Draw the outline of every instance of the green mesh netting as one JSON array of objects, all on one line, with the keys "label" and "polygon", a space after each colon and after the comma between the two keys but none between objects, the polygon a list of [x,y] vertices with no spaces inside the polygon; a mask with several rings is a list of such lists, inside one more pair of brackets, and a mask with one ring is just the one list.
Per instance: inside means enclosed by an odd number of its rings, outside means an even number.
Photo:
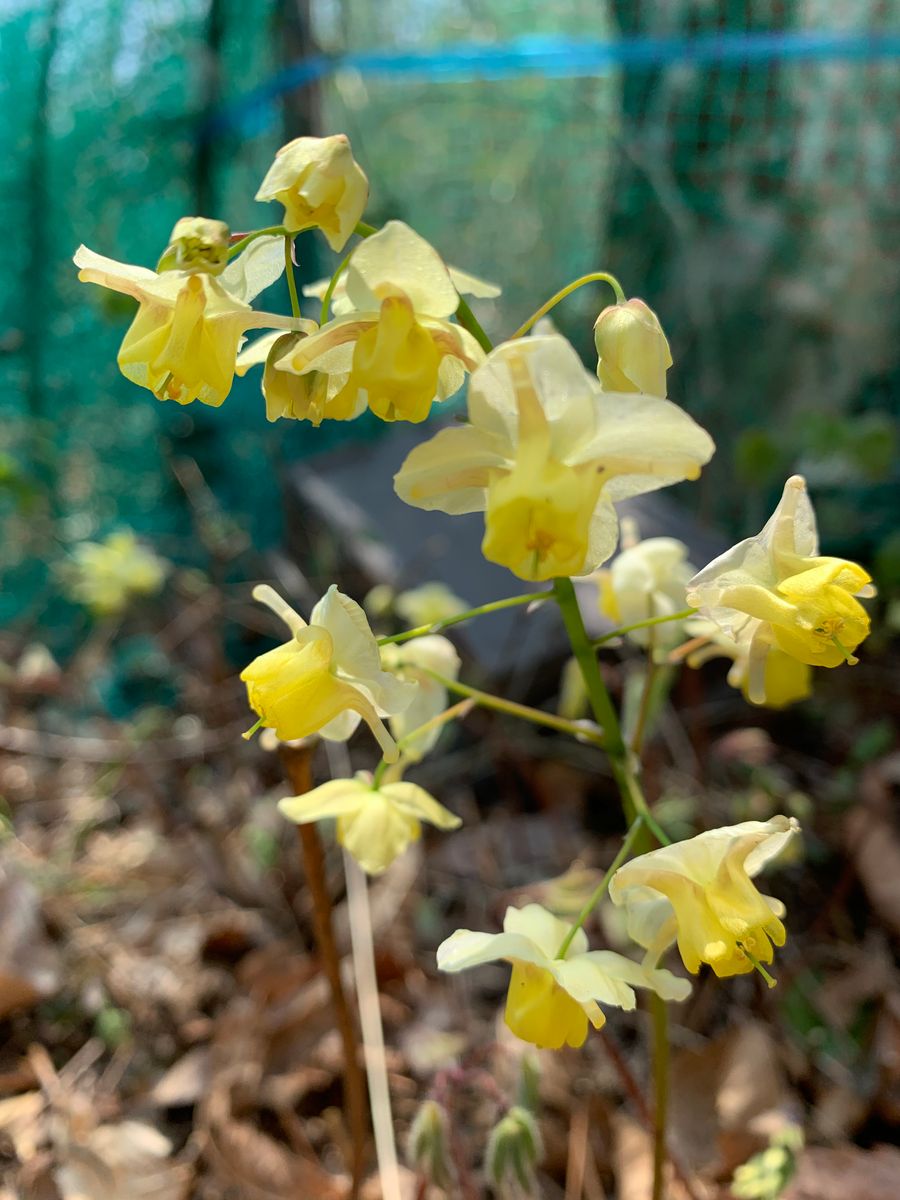
[{"label": "green mesh netting", "polygon": [[[185,452],[198,460],[209,484],[263,546],[278,536],[277,496],[256,483],[265,465],[312,454],[342,438],[376,436],[373,421],[316,431],[290,423],[265,424],[256,378],[243,381],[221,410],[160,404],[119,377],[113,358],[131,312],[99,291],[77,284],[69,256],[79,241],[118,258],[152,265],[178,215],[200,211],[244,228],[278,215],[251,198],[277,144],[302,132],[346,130],[373,182],[372,219],[402,216],[433,241],[452,262],[504,283],[504,298],[478,309],[492,334],[507,332],[559,284],[587,270],[607,265],[659,311],[674,346],[673,395],[716,432],[720,452],[694,493],[709,514],[746,533],[761,521],[787,470],[805,469],[833,542],[873,549],[886,538],[897,503],[898,159],[895,122],[900,98],[900,0],[741,0],[556,0],[555,4],[506,0],[313,0],[306,49],[334,56],[333,68],[298,99],[279,90],[278,73],[299,51],[284,29],[298,6],[275,0],[49,0],[33,3],[0,2],[4,269],[0,282],[0,468],[2,615],[33,611],[45,601],[48,580],[39,564],[70,542],[125,522],[161,539],[165,552],[191,556],[190,524],[169,461]],[[365,60],[374,50],[428,52],[463,43],[500,46],[527,33],[614,45],[623,34],[633,47],[665,42],[665,53],[621,57],[588,74],[534,73],[492,79],[477,65],[466,78],[431,64],[412,76]],[[594,287],[574,296],[555,317],[588,358],[591,320],[608,296]],[[692,53],[705,37],[764,34],[796,39],[741,60]],[[302,274],[308,280],[330,268],[334,258],[305,235],[300,245]],[[790,48],[807,33],[836,35],[837,44],[800,57]],[[862,51],[840,36],[870,35]]]}]

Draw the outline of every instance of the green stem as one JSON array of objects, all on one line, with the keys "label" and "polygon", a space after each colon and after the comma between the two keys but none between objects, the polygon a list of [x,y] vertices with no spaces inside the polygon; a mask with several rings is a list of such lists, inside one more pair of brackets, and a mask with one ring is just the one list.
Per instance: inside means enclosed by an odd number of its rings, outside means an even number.
[{"label": "green stem", "polygon": [[298,318],[300,314],[300,308],[294,272],[292,253],[293,241],[293,235],[285,233],[284,240],[285,268],[293,318]]},{"label": "green stem", "polygon": [[378,639],[378,645],[399,644],[414,638],[434,633],[477,616],[528,603],[543,601],[550,598],[551,593],[544,591],[520,595],[484,604],[447,618],[394,635],[385,636]]},{"label": "green stem", "polygon": [[563,620],[574,656],[580,667],[594,715],[604,734],[604,740],[612,771],[618,787],[626,819],[631,825],[639,813],[661,845],[669,845],[671,841],[650,813],[623,739],[617,715],[603,680],[592,644],[586,633],[572,580],[562,576],[554,581],[554,592]]},{"label": "green stem", "polygon": [[[398,749],[402,751],[410,743],[424,734],[453,720],[464,718],[476,703],[471,699],[464,699],[443,711],[414,729],[397,740]],[[377,789],[389,764],[383,758],[377,766],[374,773],[372,786],[373,790]]]},{"label": "green stem", "polygon": [[344,257],[338,265],[330,280],[329,284],[323,297],[320,316],[320,325],[324,325],[328,321],[329,308],[337,283],[340,277],[346,269],[356,247],[353,247]]},{"label": "green stem", "polygon": [[599,733],[576,722],[481,691],[470,686],[444,676],[428,668],[420,667],[419,669],[443,686],[450,692],[470,698],[479,706],[547,727],[602,747],[606,744]]},{"label": "green stem", "polygon": [[[554,580],[553,591],[559,607],[574,656],[581,670],[595,718],[604,731],[607,750],[612,760],[624,761],[627,753],[613,705],[601,675],[593,647],[586,633],[572,580],[565,576]],[[633,821],[635,814],[631,814],[628,820]]]},{"label": "green stem", "polygon": [[635,842],[644,824],[645,819],[643,814],[639,814],[633,822],[619,851],[597,887],[579,913],[556,954],[556,959],[564,959],[578,930],[581,928],[596,906],[605,895],[614,874],[630,855]]},{"label": "green stem", "polygon": [[362,221],[361,221],[356,224],[354,231],[356,234],[363,238],[371,236],[379,231],[377,227]]},{"label": "green stem", "polygon": [[675,620],[684,620],[695,614],[698,610],[694,608],[687,608],[676,613],[649,618],[627,625],[619,627],[596,639],[592,643],[594,647],[599,647],[619,638],[633,631],[658,625]]},{"label": "green stem", "polygon": [[456,315],[459,324],[468,330],[486,353],[490,353],[493,348],[491,341],[478,321],[464,297],[460,295]]},{"label": "green stem", "polygon": [[583,276],[570,283],[556,293],[521,325],[511,336],[510,340],[516,339],[524,335],[538,320],[549,312],[560,302],[579,288],[587,284],[600,281],[608,283],[616,293],[616,303],[625,303],[624,291],[616,278],[609,273],[603,272],[595,272]]},{"label": "green stem", "polygon": [[664,1176],[667,1157],[666,1146],[666,1133],[669,1093],[669,1066],[670,1050],[668,1026],[668,1013],[665,1001],[654,992],[650,992],[649,999],[654,1035],[653,1069],[655,1100],[653,1175],[652,1200],[664,1200]]},{"label": "green stem", "polygon": [[[655,649],[655,627],[649,626],[648,631],[646,672],[644,677],[639,706],[630,745],[633,754],[640,758],[645,733],[648,721],[657,669],[654,657]],[[652,613],[653,601],[652,595],[649,599],[649,606]]]},{"label": "green stem", "polygon": [[253,231],[244,236],[240,240],[229,247],[228,252],[229,260],[238,254],[248,245],[257,238],[264,236],[286,236],[289,232],[282,224]]}]

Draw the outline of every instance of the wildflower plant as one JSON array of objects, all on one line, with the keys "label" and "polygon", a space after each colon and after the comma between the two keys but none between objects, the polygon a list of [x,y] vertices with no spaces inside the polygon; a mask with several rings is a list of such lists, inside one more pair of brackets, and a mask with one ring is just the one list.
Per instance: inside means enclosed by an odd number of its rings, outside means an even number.
[{"label": "wildflower plant", "polygon": [[[654,1196],[662,1195],[668,1079],[666,1003],[686,999],[692,980],[660,963],[674,945],[689,976],[708,966],[721,979],[756,972],[773,985],[776,953],[789,935],[784,904],[759,890],[755,881],[800,831],[795,819],[782,816],[704,831],[674,844],[641,789],[641,755],[654,670],[659,662],[696,664],[718,654],[733,660],[728,680],[756,704],[784,705],[809,693],[813,669],[853,665],[870,624],[861,600],[873,594],[869,573],[854,563],[820,554],[813,508],[803,478],[794,474],[766,527],[698,571],[673,538],[639,539],[618,521],[617,502],[698,477],[714,452],[713,438],[668,394],[673,355],[658,316],[605,271],[584,275],[544,302],[522,326],[492,345],[464,296],[496,296],[496,286],[445,263],[436,249],[400,220],[377,229],[362,220],[369,186],[345,136],[299,138],[279,151],[256,196],[280,204],[283,221],[233,238],[221,221],[193,217],[177,222],[155,269],[121,264],[81,247],[74,257],[82,280],[132,295],[140,304],[117,359],[124,375],[162,400],[222,405],[237,373],[260,365],[268,420],[352,420],[367,409],[384,421],[422,422],[467,382],[467,417],[423,436],[399,467],[393,483],[400,500],[424,510],[484,514],[483,555],[536,588],[471,608],[441,587],[368,597],[369,613],[399,612],[412,627],[377,639],[362,606],[332,585],[305,619],[266,584],[253,593],[285,623],[289,638],[248,664],[241,675],[258,724],[280,738],[294,791],[279,807],[308,840],[317,822],[335,822],[338,840],[367,874],[381,873],[421,835],[423,821],[450,836],[460,818],[403,773],[439,746],[442,729],[478,705],[570,735],[608,758],[628,829],[610,867],[573,921],[534,904],[508,909],[500,931],[457,930],[438,947],[437,968],[454,974],[498,959],[511,967],[504,1019],[517,1037],[542,1048],[578,1047],[619,1010],[631,1010],[641,989],[653,1013],[657,1129]],[[454,626],[516,605],[552,605],[568,638],[591,720],[531,708],[466,684],[451,636]],[[374,770],[313,785],[293,764],[297,739],[348,740],[364,721],[383,756]],[[600,311],[594,327],[597,361],[588,366],[556,331],[525,335],[574,289],[597,282],[613,288],[614,302]],[[625,650],[646,660],[645,695],[637,725],[626,730],[600,669],[599,656],[627,640]],[[319,311],[304,318],[294,276],[294,236],[312,227],[343,257],[330,279],[305,289]],[[539,1156],[536,1130],[507,1116],[492,1139],[491,1171],[496,1182],[512,1162],[522,1184]],[[590,946],[584,926],[606,895],[623,908],[632,949],[624,954]],[[260,311],[252,300],[285,273],[291,314]],[[446,1142],[443,1113],[431,1113],[430,1133],[414,1131],[414,1159],[444,1157],[425,1142]],[[593,642],[586,631],[574,577],[586,605],[599,607],[614,628]],[[135,558],[131,591],[150,590],[157,577]],[[119,595],[83,582],[84,602],[110,606]],[[338,1008],[342,984],[334,961],[329,975]],[[356,1056],[348,1051],[347,1078],[352,1083]],[[316,927],[326,962],[328,938]],[[249,330],[269,331],[245,345]]]}]

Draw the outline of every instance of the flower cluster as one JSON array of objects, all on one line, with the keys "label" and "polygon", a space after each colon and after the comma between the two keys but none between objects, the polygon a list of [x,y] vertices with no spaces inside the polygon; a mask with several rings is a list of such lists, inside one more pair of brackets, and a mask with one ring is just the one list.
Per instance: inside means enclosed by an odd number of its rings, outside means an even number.
[{"label": "flower cluster", "polygon": [[[499,960],[512,966],[504,1018],[517,1037],[542,1047],[580,1046],[610,1008],[634,1009],[638,987],[667,1000],[684,1000],[692,984],[658,964],[673,944],[690,975],[706,964],[721,978],[765,969],[786,937],[783,903],[758,891],[754,879],[799,832],[796,820],[782,816],[713,829],[672,845],[646,805],[634,765],[644,721],[627,748],[579,613],[570,577],[587,576],[613,629],[597,645],[627,640],[656,660],[732,658],[729,680],[755,703],[786,704],[809,693],[812,668],[853,663],[870,624],[860,599],[873,594],[869,575],[853,562],[820,554],[813,510],[802,477],[792,475],[766,527],[697,572],[683,542],[661,535],[642,540],[617,514],[616,503],[697,477],[715,450],[711,436],[667,394],[672,353],[658,315],[605,274],[585,276],[541,308],[517,333],[493,346],[463,297],[496,298],[499,288],[444,262],[438,251],[401,220],[376,229],[362,222],[369,186],[345,136],[299,138],[279,150],[255,197],[281,205],[283,224],[232,237],[223,221],[188,216],[177,223],[155,270],[115,262],[81,246],[75,256],[80,279],[133,296],[139,306],[117,356],[123,375],[164,400],[222,405],[236,375],[260,365],[268,420],[348,421],[368,410],[383,421],[420,423],[468,382],[466,419],[442,427],[411,449],[393,480],[399,499],[422,510],[484,514],[483,556],[516,576],[551,588],[470,609],[441,583],[395,595],[382,584],[366,598],[372,620],[397,613],[413,628],[376,638],[364,609],[332,584],[305,619],[268,585],[253,593],[287,625],[288,639],[254,659],[240,675],[258,723],[284,742],[313,737],[344,742],[365,722],[382,752],[379,766],[280,800],[280,812],[295,824],[334,820],[337,839],[370,875],[382,872],[421,835],[423,822],[448,832],[461,820],[404,774],[434,750],[444,726],[475,702],[585,738],[585,723],[556,716],[463,685],[460,652],[439,630],[502,606],[556,601],[595,717],[590,735],[609,751],[625,807],[637,816],[615,864],[573,924],[536,903],[507,910],[500,934],[459,929],[438,947],[437,966],[450,974]],[[78,550],[73,595],[97,611],[119,611],[129,595],[160,587],[164,566],[124,536]],[[569,341],[552,330],[522,337],[540,315],[576,286],[602,278],[618,296],[595,320],[596,369],[588,370]],[[317,228],[336,252],[358,237],[330,278],[302,289],[317,305],[316,319],[301,316],[294,271],[294,235]],[[643,959],[590,948],[583,924],[607,890]],[[286,272],[292,315],[256,310],[252,302]],[[518,1117],[506,1121],[496,1146],[535,1142]],[[660,848],[633,856],[641,830],[652,830]],[[268,331],[245,346],[250,329]]]}]

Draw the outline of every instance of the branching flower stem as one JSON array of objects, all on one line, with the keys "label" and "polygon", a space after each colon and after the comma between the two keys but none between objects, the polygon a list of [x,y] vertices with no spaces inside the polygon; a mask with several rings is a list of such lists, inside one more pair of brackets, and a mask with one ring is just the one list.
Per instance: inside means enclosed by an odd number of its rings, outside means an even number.
[{"label": "branching flower stem", "polygon": [[630,632],[663,624],[667,622],[686,619],[695,614],[698,610],[694,608],[687,608],[675,613],[647,618],[631,624],[619,627],[600,637],[593,640],[593,646],[598,648],[623,636]]},{"label": "branching flower stem", "polygon": [[300,306],[294,273],[293,254],[293,234],[284,234],[285,270],[293,317],[297,319],[300,315]]},{"label": "branching flower stem", "polygon": [[228,258],[233,259],[253,241],[260,237],[266,236],[279,237],[289,236],[289,231],[282,225],[277,225],[249,232],[228,248]]},{"label": "branching flower stem", "polygon": [[551,598],[551,593],[545,590],[506,598],[484,604],[428,625],[423,625],[397,634],[378,638],[378,645],[399,644],[411,639],[439,632],[444,629],[468,620],[473,617],[503,610],[510,607],[544,601]]},{"label": "branching flower stem", "polygon": [[460,295],[457,309],[455,314],[460,325],[464,327],[475,339],[486,353],[490,353],[493,348],[491,341],[478,321],[465,298]]},{"label": "branching flower stem", "polygon": [[[475,701],[471,699],[464,699],[443,711],[406,734],[396,742],[400,752],[407,746],[416,739],[438,727],[457,719],[461,719],[467,715],[475,705]],[[389,765],[386,760],[382,759],[377,766],[373,775],[372,788],[377,790]]]},{"label": "branching flower stem", "polygon": [[556,954],[557,959],[564,959],[578,930],[582,927],[596,906],[605,895],[612,877],[619,868],[630,856],[638,835],[644,826],[644,816],[640,813],[632,824],[620,849],[595,890],[582,908]]},{"label": "branching flower stem", "polygon": [[600,732],[553,714],[485,692],[444,676],[428,668],[420,667],[419,669],[446,688],[450,692],[467,697],[477,705],[562,732],[579,739],[601,747],[605,746],[604,738]]},{"label": "branching flower stem", "polygon": [[582,286],[594,282],[607,282],[615,292],[617,303],[625,303],[624,291],[616,278],[607,272],[594,272],[580,277],[559,290],[521,325],[511,336],[509,340],[514,340],[521,337],[530,330],[537,321],[548,313],[560,302]]}]

